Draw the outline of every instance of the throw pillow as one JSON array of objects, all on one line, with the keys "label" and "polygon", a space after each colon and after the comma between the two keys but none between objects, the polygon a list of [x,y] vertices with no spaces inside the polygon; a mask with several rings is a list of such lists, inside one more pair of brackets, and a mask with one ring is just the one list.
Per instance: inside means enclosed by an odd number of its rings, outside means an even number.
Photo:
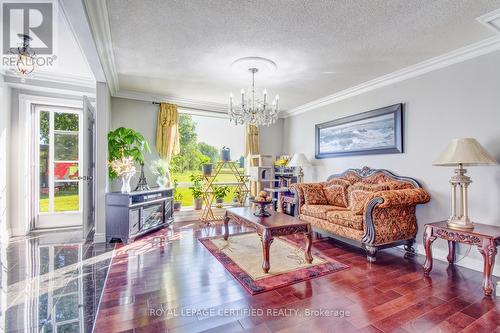
[{"label": "throw pillow", "polygon": [[319,187],[313,188],[315,187],[306,187],[302,190],[304,190],[304,196],[305,202],[306,204],[317,205],[326,205],[329,203],[328,202],[325,196],[323,189]]},{"label": "throw pillow", "polygon": [[346,181],[339,180],[337,181],[332,181],[328,183],[328,185],[323,188],[324,193],[329,205],[332,205],[342,207],[348,207],[348,198],[347,189],[350,184]]}]

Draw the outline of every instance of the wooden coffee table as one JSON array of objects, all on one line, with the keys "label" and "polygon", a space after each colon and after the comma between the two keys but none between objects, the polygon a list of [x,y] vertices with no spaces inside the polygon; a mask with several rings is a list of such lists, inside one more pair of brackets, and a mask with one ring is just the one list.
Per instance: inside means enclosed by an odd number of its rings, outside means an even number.
[{"label": "wooden coffee table", "polygon": [[269,272],[270,266],[269,253],[271,244],[275,236],[283,236],[300,233],[306,237],[305,260],[310,264],[313,259],[311,254],[312,240],[312,229],[310,223],[301,220],[297,218],[282,213],[272,212],[272,215],[268,217],[258,217],[253,214],[254,210],[250,207],[240,207],[236,208],[227,208],[224,218],[224,239],[228,240],[229,232],[228,224],[230,220],[249,226],[255,229],[261,239],[263,251],[263,261],[262,268],[265,273]]}]

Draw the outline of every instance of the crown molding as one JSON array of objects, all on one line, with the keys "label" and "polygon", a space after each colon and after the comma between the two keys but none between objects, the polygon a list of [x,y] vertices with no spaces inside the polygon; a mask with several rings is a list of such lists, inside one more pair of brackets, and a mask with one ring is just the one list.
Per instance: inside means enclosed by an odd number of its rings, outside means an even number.
[{"label": "crown molding", "polygon": [[103,0],[84,0],[88,20],[90,24],[94,40],[97,47],[98,53],[111,95],[115,95],[119,90],[119,83],[112,43],[108,11],[107,8],[107,2]]},{"label": "crown molding", "polygon": [[139,92],[127,90],[119,90],[113,97],[125,98],[130,99],[151,102],[163,102],[175,104],[180,108],[196,110],[222,114],[227,114],[227,105],[222,103],[218,103],[203,101],[182,98],[170,96]]},{"label": "crown molding", "polygon": [[496,33],[500,33],[500,9],[496,10],[488,13],[477,18],[477,21]]},{"label": "crown molding", "polygon": [[328,105],[386,86],[412,78],[458,63],[480,56],[499,50],[500,50],[500,35],[498,35],[470,45],[430,59],[388,74],[322,98],[313,101],[292,109],[283,113],[284,118],[300,114]]},{"label": "crown molding", "polygon": [[[75,86],[87,88],[95,88],[96,81],[93,78],[89,77],[72,74],[50,72],[48,71],[36,70],[31,77],[25,79],[25,81],[34,80],[41,81],[58,83],[58,84]],[[21,80],[23,79],[12,70],[10,69],[2,73],[5,77],[9,77]]]}]

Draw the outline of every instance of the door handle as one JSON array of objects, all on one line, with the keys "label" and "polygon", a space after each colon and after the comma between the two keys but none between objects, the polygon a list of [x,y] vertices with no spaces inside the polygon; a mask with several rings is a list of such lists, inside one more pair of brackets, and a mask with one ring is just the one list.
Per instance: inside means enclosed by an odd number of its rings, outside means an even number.
[{"label": "door handle", "polygon": [[92,181],[93,179],[93,177],[91,176],[82,176],[77,178],[79,179],[77,180]]}]

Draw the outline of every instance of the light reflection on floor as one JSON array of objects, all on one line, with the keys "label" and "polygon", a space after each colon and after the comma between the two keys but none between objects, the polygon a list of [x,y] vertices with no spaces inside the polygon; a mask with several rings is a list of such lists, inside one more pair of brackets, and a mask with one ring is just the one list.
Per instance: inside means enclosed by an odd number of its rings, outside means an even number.
[{"label": "light reflection on floor", "polygon": [[2,273],[0,277],[1,285],[0,331],[13,332],[91,332],[101,294],[112,254],[112,245],[84,243],[81,238],[81,229],[73,231],[48,232],[12,240],[1,252]]}]

